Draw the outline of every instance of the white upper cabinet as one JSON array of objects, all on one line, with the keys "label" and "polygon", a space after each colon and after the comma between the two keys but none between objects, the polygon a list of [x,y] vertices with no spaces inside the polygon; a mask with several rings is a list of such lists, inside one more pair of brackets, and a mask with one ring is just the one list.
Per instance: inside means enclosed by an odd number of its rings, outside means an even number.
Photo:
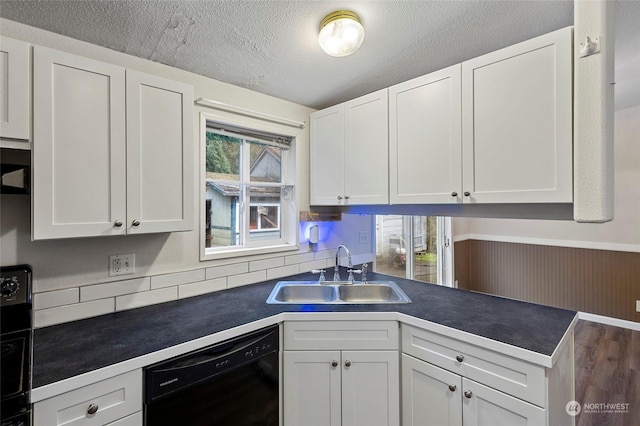
[{"label": "white upper cabinet", "polygon": [[344,175],[345,153],[344,141],[345,137],[344,130],[344,104],[340,104],[311,114],[310,119],[310,200],[312,205],[335,205],[342,204],[344,193]]},{"label": "white upper cabinet", "polygon": [[29,149],[30,125],[30,45],[25,42],[5,37],[0,37],[0,146],[8,148],[21,149]]},{"label": "white upper cabinet", "polygon": [[126,80],[127,123],[127,233],[142,233],[193,230],[194,204],[194,152],[192,131],[193,105],[193,87],[183,83],[165,79],[127,69]]},{"label": "white upper cabinet", "polygon": [[193,178],[194,168],[192,129],[193,90],[191,86],[124,69],[120,67],[39,46],[34,46],[34,111],[32,233],[33,239],[65,238],[152,232],[167,232],[191,229],[193,225]]},{"label": "white upper cabinet", "polygon": [[455,203],[462,202],[461,121],[461,65],[457,65],[393,86],[389,90],[389,116],[390,204],[416,204]]},{"label": "white upper cabinet", "polygon": [[125,68],[34,45],[34,119],[32,203],[33,239],[40,239],[124,234],[126,230],[125,176]]},{"label": "white upper cabinet", "polygon": [[572,202],[572,28],[565,28],[462,63],[463,169],[463,191],[465,203],[548,203]]},{"label": "white upper cabinet", "polygon": [[387,88],[376,92],[311,114],[310,187],[310,204],[317,205],[388,204],[388,103]]}]

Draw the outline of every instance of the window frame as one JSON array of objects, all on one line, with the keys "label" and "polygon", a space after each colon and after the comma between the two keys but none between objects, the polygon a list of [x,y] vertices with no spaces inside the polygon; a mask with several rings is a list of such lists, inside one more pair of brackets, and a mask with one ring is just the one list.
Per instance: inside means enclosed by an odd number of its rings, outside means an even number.
[{"label": "window frame", "polygon": [[[303,130],[251,118],[224,114],[224,115],[206,112],[200,112],[200,175],[198,190],[200,218],[199,222],[200,260],[204,261],[298,250],[297,225],[297,205],[295,185],[296,142],[300,137]],[[249,239],[243,245],[207,248],[205,239],[206,217],[205,213],[206,205],[206,149],[207,121],[214,121],[240,127],[278,134],[294,138],[290,148],[282,150],[282,175],[280,183],[261,183],[248,180],[235,182],[234,184],[252,186],[273,186],[283,188],[280,205],[280,227],[281,236],[277,241],[271,240],[253,240]],[[246,213],[243,215],[248,238],[251,234],[250,225],[250,209],[251,205],[249,196],[246,206]],[[246,138],[251,141],[257,138]]]}]

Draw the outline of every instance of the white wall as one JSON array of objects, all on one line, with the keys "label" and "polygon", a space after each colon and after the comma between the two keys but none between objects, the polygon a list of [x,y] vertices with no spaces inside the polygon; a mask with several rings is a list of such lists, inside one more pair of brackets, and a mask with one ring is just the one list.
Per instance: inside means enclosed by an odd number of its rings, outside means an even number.
[{"label": "white wall", "polygon": [[[615,112],[614,125],[615,132],[614,141],[615,160],[614,173],[615,186],[614,199],[614,221],[602,224],[587,224],[568,221],[491,219],[470,218],[460,224],[469,238],[479,239],[574,247],[640,252],[640,102],[635,105]],[[640,77],[634,76],[636,84],[640,84]]]},{"label": "white wall", "polygon": [[[315,248],[308,247],[304,233],[300,232],[300,250],[295,252],[200,262],[199,226],[194,231],[164,234],[40,241],[30,241],[30,202],[27,196],[2,195],[0,199],[0,265],[27,263],[33,266],[36,319],[37,327],[162,301],[296,273],[333,264],[333,251],[338,243],[347,243],[355,254],[365,254],[355,258],[361,262],[369,259],[373,246],[358,244],[359,229],[371,230],[371,218],[355,215],[326,227],[332,233]],[[204,97],[281,117],[307,122],[311,109],[194,74],[0,18],[0,34],[9,37],[192,84],[195,91],[195,98]],[[309,168],[308,127],[296,140],[296,211],[308,209]],[[113,278],[108,276],[108,256],[121,253],[136,253],[136,274]],[[194,143],[198,146],[200,138],[199,112],[212,113],[224,118],[231,114],[196,106],[194,117]],[[199,225],[199,195],[197,194],[196,221]],[[250,126],[255,121],[247,118],[245,125]],[[196,166],[198,182],[200,174]],[[104,296],[94,300],[95,295]],[[169,275],[180,272],[185,274]]]}]

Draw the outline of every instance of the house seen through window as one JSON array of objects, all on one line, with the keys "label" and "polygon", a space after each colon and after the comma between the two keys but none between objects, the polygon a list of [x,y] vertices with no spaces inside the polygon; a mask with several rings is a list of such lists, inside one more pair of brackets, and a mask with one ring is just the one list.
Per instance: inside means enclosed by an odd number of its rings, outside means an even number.
[{"label": "house seen through window", "polygon": [[258,247],[284,243],[286,228],[283,224],[285,213],[283,203],[292,202],[293,188],[290,182],[285,182],[286,165],[291,141],[287,138],[249,130],[220,125],[207,122],[206,134],[205,211],[205,248],[211,250],[235,247]]}]

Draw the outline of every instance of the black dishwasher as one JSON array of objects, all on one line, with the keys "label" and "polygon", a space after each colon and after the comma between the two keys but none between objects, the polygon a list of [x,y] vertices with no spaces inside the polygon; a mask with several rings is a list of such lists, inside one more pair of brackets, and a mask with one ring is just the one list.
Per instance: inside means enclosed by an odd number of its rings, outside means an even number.
[{"label": "black dishwasher", "polygon": [[146,426],[166,426],[273,425],[279,425],[279,332],[277,325],[260,330],[146,367],[144,372],[145,388],[144,421]]}]

